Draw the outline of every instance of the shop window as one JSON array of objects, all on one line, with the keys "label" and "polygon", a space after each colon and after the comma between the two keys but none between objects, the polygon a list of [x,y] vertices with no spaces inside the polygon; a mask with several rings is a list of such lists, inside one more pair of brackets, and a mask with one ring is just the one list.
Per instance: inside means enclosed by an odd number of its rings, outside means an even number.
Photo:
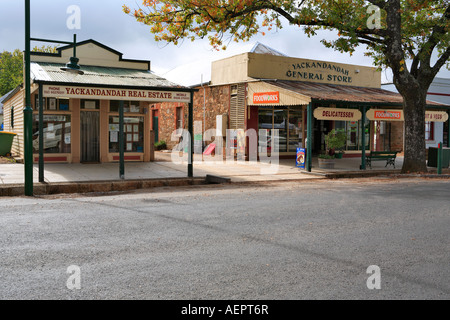
[{"label": "shop window", "polygon": [[[71,153],[71,115],[44,115],[43,128],[43,134],[44,140],[43,149],[45,153]],[[38,154],[39,150],[39,116],[35,114],[35,120],[33,123],[33,152]]]},{"label": "shop window", "polygon": [[[362,144],[362,137],[361,133],[362,125],[362,121],[334,121],[334,127],[336,130],[345,132],[347,138],[346,143],[344,149],[350,151],[354,150],[355,151],[363,149]],[[365,137],[365,149],[368,150],[370,149],[370,121],[367,119],[364,125]]]},{"label": "shop window", "polygon": [[98,100],[81,100],[81,109],[90,110],[98,110],[100,107],[100,101]]},{"label": "shop window", "polygon": [[[69,99],[59,98],[45,98],[44,96],[43,101],[43,110],[48,111],[69,111]],[[39,96],[37,93],[35,96],[35,110],[39,110]]]},{"label": "shop window", "polygon": [[[143,152],[144,142],[144,117],[124,117],[124,152]],[[109,116],[109,152],[114,153],[119,152],[119,116]]]},{"label": "shop window", "polygon": [[[140,107],[140,103],[136,101],[124,101],[124,113],[143,113],[143,111]],[[119,112],[120,105],[120,101],[116,100],[111,100],[110,103],[110,112]]]},{"label": "shop window", "polygon": [[262,129],[267,130],[267,138],[268,148],[270,148],[271,138],[271,130],[277,129],[278,131],[279,152],[296,152],[296,149],[303,146],[302,113],[301,107],[292,107],[288,109],[274,109],[270,107],[260,107],[258,113],[258,130]]},{"label": "shop window", "polygon": [[425,121],[425,139],[426,141],[430,141],[434,140],[434,122]]}]

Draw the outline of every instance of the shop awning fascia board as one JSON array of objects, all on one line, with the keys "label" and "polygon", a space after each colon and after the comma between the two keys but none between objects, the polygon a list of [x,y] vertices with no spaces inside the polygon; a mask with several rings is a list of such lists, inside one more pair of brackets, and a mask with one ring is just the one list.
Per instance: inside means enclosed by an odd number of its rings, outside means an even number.
[{"label": "shop awning fascia board", "polygon": [[[274,106],[278,106],[282,105],[287,106],[308,105],[311,101],[310,97],[297,92],[285,89],[268,83],[263,81],[257,81],[253,82],[248,82],[248,93],[247,104],[249,106],[268,106],[266,107]],[[280,103],[253,103],[253,97],[252,93],[271,92],[278,91],[280,96]]]},{"label": "shop awning fascia board", "polygon": [[[277,87],[306,96],[310,97],[312,103],[319,104],[329,104],[344,105],[347,107],[351,106],[384,107],[403,107],[403,98],[400,94],[382,89],[347,86],[342,85],[324,84],[313,83],[301,81],[275,80],[261,80],[264,82]],[[449,108],[450,106],[427,100],[427,108]],[[334,95],[349,96],[349,100],[335,99]],[[361,100],[352,99],[352,96],[360,96]],[[370,101],[371,97],[375,97],[374,101]]]},{"label": "shop awning fascia board", "polygon": [[199,89],[184,87],[176,87],[154,86],[141,86],[119,85],[98,84],[92,83],[87,84],[85,83],[61,82],[49,81],[45,81],[35,80],[34,83],[40,85],[53,85],[77,87],[103,88],[114,89],[114,88],[121,89],[149,90],[161,90],[177,92],[198,92]]},{"label": "shop awning fascia board", "polygon": [[[312,103],[316,104],[320,104],[324,103],[329,104],[336,104],[336,108],[357,108],[361,106],[372,107],[394,107],[403,108],[403,103],[393,103],[371,102],[358,102],[350,101],[334,100],[330,100],[312,99]],[[450,106],[441,104],[437,105],[433,104],[427,104],[426,107],[428,109],[446,109],[450,110]]]}]

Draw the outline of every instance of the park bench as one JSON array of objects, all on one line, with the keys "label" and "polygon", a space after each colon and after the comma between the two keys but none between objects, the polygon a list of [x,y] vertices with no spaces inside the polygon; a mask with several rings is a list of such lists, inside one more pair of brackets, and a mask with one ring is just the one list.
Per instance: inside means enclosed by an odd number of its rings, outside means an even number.
[{"label": "park bench", "polygon": [[389,165],[393,165],[395,169],[395,161],[398,151],[370,151],[370,155],[366,155],[366,159],[367,165],[371,167],[372,161],[381,161],[386,160],[386,167]]}]

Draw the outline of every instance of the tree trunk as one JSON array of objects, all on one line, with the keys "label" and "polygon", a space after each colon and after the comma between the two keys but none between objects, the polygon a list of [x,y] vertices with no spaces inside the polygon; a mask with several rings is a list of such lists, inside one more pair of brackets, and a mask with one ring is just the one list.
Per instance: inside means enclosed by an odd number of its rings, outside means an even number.
[{"label": "tree trunk", "polygon": [[405,90],[403,107],[404,111],[404,135],[405,139],[404,144],[405,148],[404,153],[404,161],[401,173],[420,173],[427,172],[426,159],[425,126],[426,90],[421,89],[417,90],[410,88]]}]

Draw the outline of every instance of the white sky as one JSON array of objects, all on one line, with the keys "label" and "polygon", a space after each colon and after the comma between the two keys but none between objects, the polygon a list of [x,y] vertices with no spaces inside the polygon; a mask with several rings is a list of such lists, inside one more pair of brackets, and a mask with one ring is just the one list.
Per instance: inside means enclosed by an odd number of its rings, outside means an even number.
[{"label": "white sky", "polygon": [[[370,58],[364,56],[364,50],[363,46],[352,57],[348,54],[341,54],[331,49],[326,48],[319,42],[323,38],[332,38],[335,33],[323,32],[315,37],[309,38],[297,27],[285,26],[282,30],[267,32],[265,36],[260,35],[253,38],[250,43],[239,43],[231,42],[227,50],[218,52],[211,49],[207,41],[199,40],[192,42],[188,40],[177,46],[171,44],[157,43],[153,40],[153,36],[149,31],[149,27],[139,23],[132,17],[122,12],[122,5],[125,4],[132,8],[136,8],[141,4],[141,0],[31,0],[31,37],[68,41],[72,41],[75,32],[79,41],[93,39],[122,53],[124,58],[150,60],[153,71],[162,76],[172,69],[190,64],[196,65],[200,62],[208,67],[212,61],[243,52],[258,41],[289,56],[303,58],[338,62],[342,63],[371,66],[372,62]],[[2,0],[2,7],[0,13],[0,51],[12,51],[16,49],[24,50],[24,0]],[[67,26],[67,21],[69,17],[67,10],[70,5],[77,5],[81,11],[81,25],[79,30],[70,30]],[[450,71],[443,68],[437,77],[450,78]],[[387,73],[383,73],[382,83],[393,81]],[[200,83],[202,71],[198,70],[198,83]],[[44,44],[33,42],[32,47]],[[168,79],[176,82],[176,79]]]}]

